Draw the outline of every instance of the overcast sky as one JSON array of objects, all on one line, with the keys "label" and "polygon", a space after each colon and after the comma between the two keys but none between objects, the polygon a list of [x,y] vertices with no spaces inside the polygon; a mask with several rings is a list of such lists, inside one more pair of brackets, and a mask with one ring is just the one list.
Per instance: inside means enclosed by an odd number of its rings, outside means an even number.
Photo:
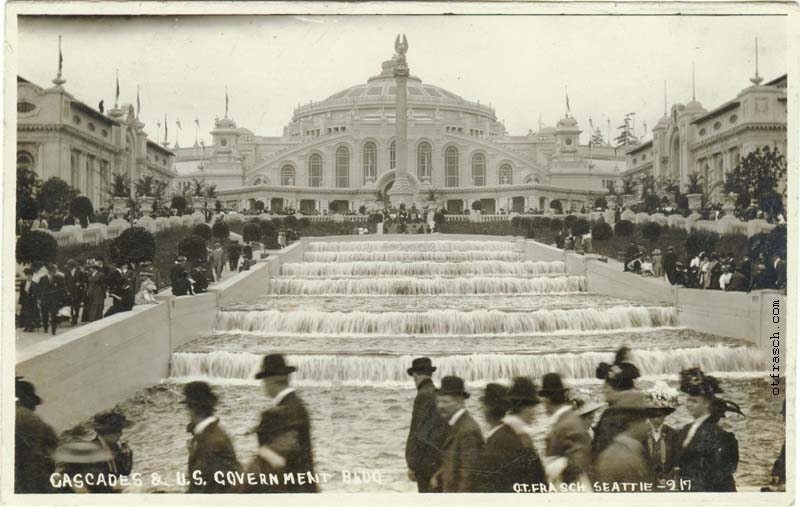
[{"label": "overcast sky", "polygon": [[637,135],[642,133],[643,121],[651,128],[663,114],[663,84],[666,79],[669,104],[691,100],[691,65],[695,61],[697,98],[708,110],[722,104],[748,85],[754,70],[754,37],[759,37],[759,73],[768,80],[786,73],[786,17],[614,17],[446,16],[424,17],[382,16],[324,17],[243,16],[237,17],[20,18],[18,51],[19,74],[41,86],[50,86],[57,69],[58,34],[62,35],[66,89],[93,107],[103,98],[108,109],[114,104],[114,72],[118,67],[122,102],[135,103],[137,83],[140,87],[143,120],[152,139],[156,136],[156,122],[168,115],[171,143],[176,132],[175,119],[181,120],[180,144],[185,147],[195,142],[194,118],[199,116],[201,137],[209,141],[214,116],[223,116],[225,87],[230,95],[230,117],[259,135],[280,135],[297,104],[321,100],[344,88],[363,82],[380,71],[381,62],[392,56],[394,36],[403,31],[409,40],[408,61],[412,74],[470,100],[492,105],[512,135],[537,130],[540,116],[544,125],[553,124],[565,113],[565,84],[568,88],[572,112],[586,133],[590,116],[606,137],[608,118],[614,131],[626,112],[636,112]]}]

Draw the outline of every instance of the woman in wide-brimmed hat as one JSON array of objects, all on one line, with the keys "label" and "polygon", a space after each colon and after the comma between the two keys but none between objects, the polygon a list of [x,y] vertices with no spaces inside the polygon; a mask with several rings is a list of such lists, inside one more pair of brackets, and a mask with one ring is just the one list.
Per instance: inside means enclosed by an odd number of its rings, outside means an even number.
[{"label": "woman in wide-brimmed hat", "polygon": [[112,493],[116,491],[114,487],[109,482],[106,472],[106,463],[113,458],[112,452],[93,441],[75,440],[60,445],[53,454],[53,458],[57,465],[61,476],[54,476],[55,484],[60,484],[60,491],[67,493]]},{"label": "woman in wide-brimmed hat", "polygon": [[727,492],[737,491],[733,475],[738,467],[739,456],[738,443],[733,434],[719,427],[718,422],[728,411],[744,416],[737,404],[718,397],[723,391],[717,379],[704,374],[700,368],[690,368],[680,372],[680,390],[687,394],[685,407],[695,421],[683,427],[680,433],[682,449],[680,460],[680,478],[691,480],[692,491]]},{"label": "woman in wide-brimmed hat", "polygon": [[[635,381],[640,375],[638,368],[632,363],[631,352],[628,347],[623,346],[616,352],[614,362],[610,364],[602,362],[596,369],[597,378],[604,380],[603,392],[609,407],[613,407],[619,398],[627,391],[636,390]],[[596,458],[623,428],[623,421],[612,412],[605,410],[601,416],[596,427],[592,451]]]},{"label": "woman in wide-brimmed hat", "polygon": [[[645,444],[645,450],[646,456],[653,469],[657,479],[661,485],[665,485],[666,481],[675,479],[673,471],[677,466],[681,448],[680,436],[678,431],[665,423],[665,416],[656,416],[648,419],[650,427]],[[669,387],[664,381],[659,381],[650,389],[644,393],[652,403],[658,406],[667,407],[674,410],[678,404],[678,390]]]}]

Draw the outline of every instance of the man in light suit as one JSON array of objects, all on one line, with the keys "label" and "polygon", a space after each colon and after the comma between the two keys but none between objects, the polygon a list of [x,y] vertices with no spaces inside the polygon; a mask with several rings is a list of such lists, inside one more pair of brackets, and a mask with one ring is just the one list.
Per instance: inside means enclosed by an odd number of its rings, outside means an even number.
[{"label": "man in light suit", "polygon": [[479,490],[479,461],[483,440],[480,428],[464,406],[465,401],[469,396],[464,387],[464,382],[461,378],[454,376],[447,376],[442,379],[441,388],[436,391],[437,396],[436,402],[439,415],[448,423],[449,431],[445,441],[441,467],[432,479],[432,488],[441,487],[442,492],[471,492]]},{"label": "man in light suit", "polygon": [[544,400],[545,410],[550,417],[549,421],[550,427],[546,441],[545,461],[548,480],[554,483],[558,482],[571,483],[587,479],[591,462],[591,439],[579,415],[574,409],[567,397],[568,388],[565,387],[559,373],[547,373],[543,378],[539,396]]}]

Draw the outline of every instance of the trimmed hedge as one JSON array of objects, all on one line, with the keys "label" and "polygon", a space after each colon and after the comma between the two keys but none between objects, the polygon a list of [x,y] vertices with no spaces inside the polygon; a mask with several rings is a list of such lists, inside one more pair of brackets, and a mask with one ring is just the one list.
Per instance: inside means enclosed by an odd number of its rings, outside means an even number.
[{"label": "trimmed hedge", "polygon": [[17,240],[15,253],[17,262],[22,263],[37,263],[54,262],[58,252],[58,244],[54,236],[46,232],[38,230],[30,230],[23,233]]},{"label": "trimmed hedge", "polygon": [[572,230],[573,234],[578,235],[583,235],[589,233],[591,229],[591,224],[588,219],[580,218],[575,220],[572,226]]},{"label": "trimmed hedge", "polygon": [[721,235],[715,246],[717,252],[724,255],[732,254],[737,257],[748,256],[749,246],[747,235],[739,233],[729,233]]},{"label": "trimmed hedge", "polygon": [[220,240],[227,240],[230,236],[230,228],[226,222],[222,221],[216,221],[212,227],[213,236]]},{"label": "trimmed hedge", "polygon": [[283,219],[283,223],[285,227],[292,229],[296,229],[298,224],[298,222],[297,218],[293,215],[288,215]]},{"label": "trimmed hedge", "polygon": [[128,263],[134,263],[146,261],[153,261],[156,253],[156,244],[154,236],[148,231],[141,227],[130,227],[122,232],[122,234],[113,240],[109,246],[109,254],[113,263],[118,265]]},{"label": "trimmed hedge", "polygon": [[564,226],[568,229],[571,229],[574,224],[578,219],[578,217],[574,215],[569,215],[564,218],[563,222]]},{"label": "trimmed hedge", "polygon": [[686,252],[689,257],[693,257],[701,252],[709,253],[715,251],[719,236],[716,232],[701,230],[694,230],[687,235],[686,242]]},{"label": "trimmed hedge", "polygon": [[208,225],[204,223],[200,223],[195,225],[192,229],[192,234],[202,237],[205,241],[210,241],[213,235],[212,228]]},{"label": "trimmed hedge", "polygon": [[611,226],[608,223],[602,222],[595,224],[592,228],[592,240],[603,241],[607,240],[611,238],[613,233]]},{"label": "trimmed hedge", "polygon": [[621,220],[615,224],[614,229],[614,233],[616,236],[629,237],[633,235],[634,225],[631,221],[627,220]]},{"label": "trimmed hedge", "polygon": [[647,222],[641,225],[641,231],[643,238],[651,241],[655,241],[660,237],[661,233],[661,227],[659,223],[653,222]]},{"label": "trimmed hedge", "polygon": [[179,242],[178,247],[178,254],[187,257],[187,260],[193,264],[204,264],[207,260],[207,244],[204,238],[196,234],[192,234]]},{"label": "trimmed hedge", "polygon": [[243,226],[243,230],[242,234],[244,243],[251,242],[255,242],[260,240],[262,233],[258,223],[252,222],[248,222]]},{"label": "trimmed hedge", "polygon": [[551,230],[558,231],[562,230],[563,226],[563,221],[559,218],[552,218],[551,220],[550,218],[549,226]]}]

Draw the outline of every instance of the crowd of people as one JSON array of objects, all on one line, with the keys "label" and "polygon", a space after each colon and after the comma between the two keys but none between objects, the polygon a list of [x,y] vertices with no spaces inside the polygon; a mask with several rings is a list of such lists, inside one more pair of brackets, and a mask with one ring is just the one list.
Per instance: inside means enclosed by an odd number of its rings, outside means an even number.
[{"label": "crowd of people", "polygon": [[[117,313],[131,310],[135,304],[148,304],[156,302],[155,295],[162,286],[159,270],[151,261],[136,263],[125,263],[118,266],[108,263],[101,257],[87,259],[83,266],[74,259],[69,259],[62,270],[53,262],[23,268],[24,279],[19,282],[19,312],[16,325],[29,333],[41,328],[45,333],[50,332],[55,336],[58,326],[63,322],[75,326],[81,323],[92,322]],[[105,308],[106,298],[111,298],[111,307]]]},{"label": "crowd of people", "polygon": [[648,253],[642,245],[631,242],[625,254],[624,270],[645,276],[666,279],[670,284],[691,288],[737,292],[749,292],[753,290],[770,289],[786,290],[787,268],[786,262],[780,253],[773,253],[769,258],[763,253],[752,259],[747,256],[738,258],[731,253],[700,252],[687,260],[681,262],[671,245],[664,253],[658,247]]},{"label": "crowd of people", "polygon": [[[617,352],[613,363],[600,363],[595,374],[604,381],[605,405],[574,394],[559,373],[545,373],[539,387],[528,377],[515,377],[510,387],[489,382],[480,399],[488,430],[484,433],[464,404],[470,396],[461,377],[444,375],[438,388],[431,378],[436,369],[429,357],[415,358],[407,371],[416,387],[405,454],[409,480],[415,482],[419,492],[644,492],[655,491],[736,492],[734,476],[740,459],[736,436],[718,425],[728,412],[744,416],[738,405],[719,396],[724,393],[719,380],[694,367],[681,371],[679,388],[685,395],[683,403],[693,421],[678,429],[665,424],[665,418],[678,407],[679,393],[662,381],[646,392],[636,386],[640,374],[626,346]],[[214,411],[220,400],[209,384],[197,380],[184,385],[182,402],[189,418],[188,433],[187,493],[317,493],[319,477],[315,472],[309,413],[298,392],[290,384],[290,375],[296,371],[281,354],[266,354],[257,375],[271,401],[254,429],[259,449],[243,463]],[[127,421],[120,412],[104,413],[94,418],[97,439],[71,438],[59,443],[52,429],[33,412],[40,401],[32,385],[18,376],[16,420],[16,492],[40,493],[60,490],[98,492],[119,491],[120,478],[134,468],[132,451],[119,439]],[[543,402],[547,435],[541,448],[532,440],[532,425]],[[773,467],[771,487],[780,488],[785,482],[785,446]],[[70,477],[95,473],[93,483],[76,486]]]}]

